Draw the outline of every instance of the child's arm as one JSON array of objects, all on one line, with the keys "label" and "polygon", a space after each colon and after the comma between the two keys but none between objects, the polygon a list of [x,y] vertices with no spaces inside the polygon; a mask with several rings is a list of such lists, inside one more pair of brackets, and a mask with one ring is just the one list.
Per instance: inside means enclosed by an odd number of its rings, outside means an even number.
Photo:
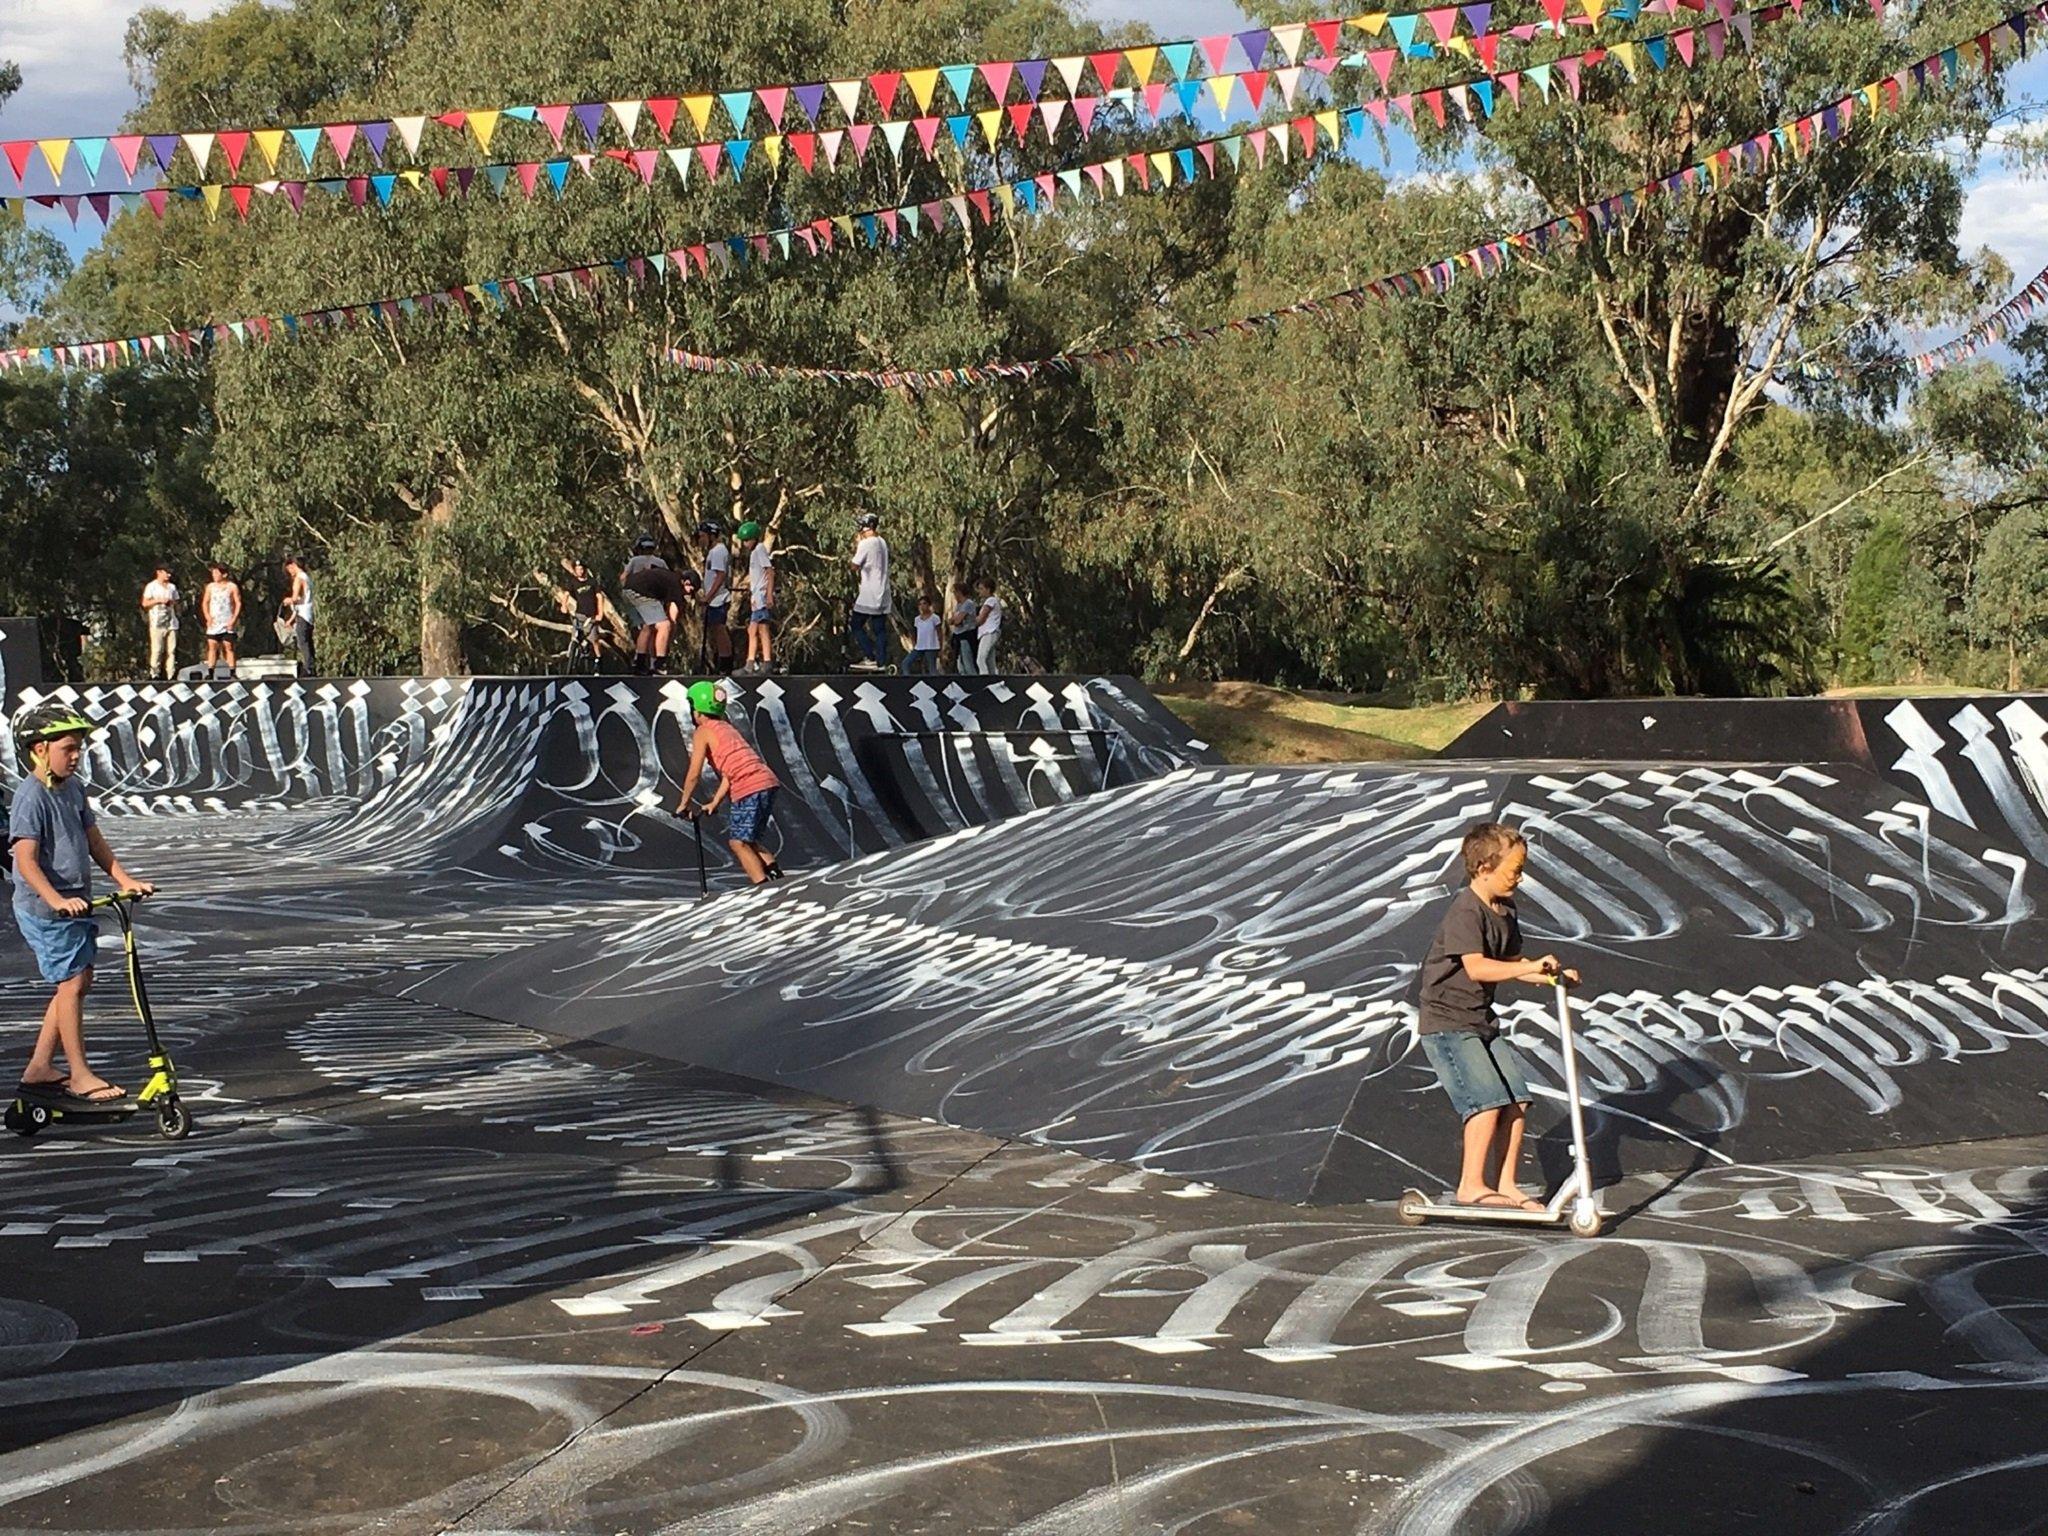
[{"label": "child's arm", "polygon": [[243,598],[239,583],[230,583],[229,590],[231,599],[230,628],[239,628],[243,611]]},{"label": "child's arm", "polygon": [[113,852],[96,824],[87,828],[88,848],[94,860],[119,890],[154,894],[154,885],[136,879],[127,872]]},{"label": "child's arm", "polygon": [[725,802],[729,795],[730,784],[728,780],[721,779],[718,788],[704,807],[705,814],[713,813]]},{"label": "child's arm", "polygon": [[700,731],[696,736],[679,799],[678,814],[691,814],[691,802],[698,785],[708,755],[709,741]]},{"label": "child's arm", "polygon": [[1558,967],[1555,955],[1534,958],[1518,957],[1494,959],[1474,951],[1460,957],[1466,975],[1474,981],[1486,984],[1527,980],[1545,985]]},{"label": "child's arm", "polygon": [[48,879],[40,864],[38,842],[32,838],[18,838],[14,844],[14,865],[16,878],[37,894],[51,909],[61,916],[74,917],[83,916],[90,911],[89,903],[79,898],[67,898],[58,893]]}]

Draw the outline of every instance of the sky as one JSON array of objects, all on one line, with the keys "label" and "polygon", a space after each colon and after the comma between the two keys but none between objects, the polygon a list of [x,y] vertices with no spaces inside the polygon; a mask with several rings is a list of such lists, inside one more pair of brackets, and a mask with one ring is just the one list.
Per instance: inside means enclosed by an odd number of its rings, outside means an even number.
[{"label": "sky", "polygon": [[[135,101],[120,53],[127,20],[141,7],[135,0],[0,0],[0,59],[12,59],[22,67],[24,87],[0,115],[0,139],[82,136],[109,133]],[[2048,175],[2025,176],[1994,150],[1981,165],[1965,211],[1962,234],[1966,252],[1985,245],[1999,252],[2015,272],[2015,288],[2048,264]],[[1236,7],[1219,0],[1092,0],[1091,10],[1104,20],[1135,20],[1150,25],[1159,36],[1199,36],[1246,26]],[[2048,112],[2048,48],[2039,48],[2012,76],[2015,92]],[[56,211],[31,210],[31,221],[60,235],[75,254],[91,246],[100,230],[88,213],[75,231]],[[188,0],[174,7],[196,16],[212,8],[207,0]],[[0,162],[0,190],[14,190],[13,177]],[[30,190],[49,190],[37,167],[31,172]],[[1412,166],[1412,158],[1397,151],[1396,172]]]}]

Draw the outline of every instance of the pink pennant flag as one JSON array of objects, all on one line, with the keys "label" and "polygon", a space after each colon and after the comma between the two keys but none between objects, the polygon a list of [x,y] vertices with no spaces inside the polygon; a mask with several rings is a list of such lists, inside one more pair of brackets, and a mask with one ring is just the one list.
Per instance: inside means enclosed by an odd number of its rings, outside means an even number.
[{"label": "pink pennant flag", "polygon": [[1069,104],[1064,98],[1048,98],[1038,103],[1038,110],[1043,121],[1046,136],[1049,142],[1054,139],[1059,124]]},{"label": "pink pennant flag", "polygon": [[144,141],[141,135],[120,135],[109,140],[123,168],[124,174],[130,178],[134,176],[140,151]]},{"label": "pink pennant flag", "polygon": [[540,162],[519,162],[516,167],[516,173],[523,192],[530,200],[534,195],[537,183],[542,167]]},{"label": "pink pennant flag", "polygon": [[1005,102],[1015,67],[1014,62],[986,62],[980,65],[980,71],[993,96],[996,103],[1001,104]]},{"label": "pink pennant flag", "polygon": [[919,143],[927,157],[931,156],[935,142],[937,133],[941,126],[941,119],[935,116],[915,118],[914,125]]},{"label": "pink pennant flag", "polygon": [[345,164],[357,134],[357,125],[350,123],[334,123],[326,126],[325,133],[334,150],[339,164]]},{"label": "pink pennant flag", "polygon": [[1459,18],[1456,6],[1451,6],[1425,11],[1424,16],[1435,33],[1440,43],[1447,44],[1455,30]]},{"label": "pink pennant flag", "polygon": [[1226,59],[1233,40],[1229,35],[1201,38],[1198,46],[1207,60],[1212,74],[1223,73]]},{"label": "pink pennant flag", "polygon": [[1101,98],[1083,95],[1073,98],[1072,105],[1084,138],[1089,137],[1092,133],[1092,123]]},{"label": "pink pennant flag", "polygon": [[848,136],[858,160],[864,161],[873,132],[873,125],[861,123],[852,123],[847,130]]},{"label": "pink pennant flag", "polygon": [[1674,48],[1684,64],[1689,67],[1693,65],[1695,53],[1695,34],[1692,28],[1675,29],[1670,35]]},{"label": "pink pennant flag", "polygon": [[836,129],[821,132],[819,136],[820,146],[823,150],[827,169],[836,169],[840,149],[845,137],[844,130]]},{"label": "pink pennant flag", "polygon": [[630,158],[644,185],[651,186],[659,163],[659,152],[651,149],[633,150]]},{"label": "pink pennant flag", "polygon": [[1388,88],[1391,71],[1396,58],[1396,51],[1391,49],[1368,51],[1367,58],[1384,91]]},{"label": "pink pennant flag", "polygon": [[716,180],[720,161],[723,154],[723,145],[715,140],[696,146],[697,153],[707,177]]},{"label": "pink pennant flag", "polygon": [[787,85],[756,89],[756,97],[766,111],[777,130],[781,130],[789,92]]}]

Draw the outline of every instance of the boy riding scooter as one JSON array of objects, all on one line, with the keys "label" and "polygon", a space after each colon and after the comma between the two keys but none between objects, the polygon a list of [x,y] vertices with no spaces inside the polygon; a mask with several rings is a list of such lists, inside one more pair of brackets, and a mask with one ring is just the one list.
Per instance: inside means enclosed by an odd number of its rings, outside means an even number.
[{"label": "boy riding scooter", "polygon": [[[21,1086],[81,1106],[112,1104],[124,1100],[126,1091],[90,1070],[83,1041],[83,1004],[92,983],[97,954],[98,924],[91,915],[92,865],[97,864],[121,892],[150,894],[155,888],[127,873],[99,830],[79,768],[94,723],[70,707],[49,704],[32,711],[16,728],[31,773],[21,781],[11,809],[8,838],[14,882],[12,905],[15,922],[35,957],[41,977],[54,987],[30,1061],[22,1074]],[[60,1047],[69,1068],[68,1078],[54,1063]]]}]

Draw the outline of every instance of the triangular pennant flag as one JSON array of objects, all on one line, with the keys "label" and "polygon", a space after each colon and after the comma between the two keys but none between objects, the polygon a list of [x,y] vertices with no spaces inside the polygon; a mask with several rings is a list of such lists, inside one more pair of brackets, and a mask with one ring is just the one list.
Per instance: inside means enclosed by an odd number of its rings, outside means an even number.
[{"label": "triangular pennant flag", "polygon": [[672,138],[674,122],[679,105],[678,97],[656,97],[647,99],[645,106],[664,143]]},{"label": "triangular pennant flag", "polygon": [[502,112],[494,110],[475,111],[468,113],[468,126],[475,137],[481,152],[488,153],[497,126]]},{"label": "triangular pennant flag", "polygon": [[792,152],[803,170],[808,173],[814,169],[816,153],[816,134],[809,132],[800,132],[788,135],[787,142]]},{"label": "triangular pennant flag", "polygon": [[924,116],[913,120],[920,146],[928,159],[932,156],[938,130],[941,126],[941,119],[931,116]]},{"label": "triangular pennant flag", "polygon": [[[108,140],[102,137],[74,139],[73,148],[90,177],[96,180]],[[232,162],[238,171],[242,148],[246,145],[248,134],[222,134],[223,144],[231,137],[238,141],[231,152]]]},{"label": "triangular pennant flag", "polygon": [[[146,135],[145,142],[149,145],[153,159],[159,167],[168,170],[179,146],[178,135]],[[292,130],[294,137],[303,132],[309,135],[313,143],[317,145],[319,129],[313,128],[302,130]]]},{"label": "triangular pennant flag", "polygon": [[1123,54],[1129,64],[1136,84],[1142,86],[1150,81],[1159,51],[1155,46],[1127,48]]},{"label": "triangular pennant flag", "polygon": [[559,199],[564,192],[571,163],[564,158],[547,162],[545,169],[554,192]]},{"label": "triangular pennant flag", "polygon": [[986,143],[993,149],[998,142],[1003,114],[999,109],[989,109],[974,114],[978,126]]},{"label": "triangular pennant flag", "polygon": [[867,77],[883,115],[893,113],[902,76],[901,72],[878,72]]},{"label": "triangular pennant flag", "polygon": [[939,71],[957,108],[965,109],[975,76],[975,67],[970,64],[947,65]]},{"label": "triangular pennant flag", "polygon": [[1254,28],[1236,34],[1234,40],[1244,59],[1246,69],[1255,71],[1263,68],[1264,57],[1271,34],[1268,29]]},{"label": "triangular pennant flag", "polygon": [[718,100],[726,112],[734,136],[744,135],[752,107],[753,93],[750,89],[719,93]]},{"label": "triangular pennant flag", "polygon": [[1065,99],[1051,98],[1037,103],[1037,109],[1043,121],[1046,135],[1049,142],[1054,139],[1061,119],[1070,104]]},{"label": "triangular pennant flag", "polygon": [[906,71],[903,78],[910,90],[919,114],[928,113],[940,73],[935,67]]},{"label": "triangular pennant flag", "polygon": [[790,89],[784,86],[758,88],[755,93],[757,99],[778,131],[782,129]]},{"label": "triangular pennant flag", "polygon": [[782,135],[769,135],[757,141],[758,146],[767,158],[772,167],[779,167],[783,148],[785,141]]},{"label": "triangular pennant flag", "polygon": [[829,82],[829,89],[838,103],[844,116],[849,123],[858,118],[863,81],[855,79]]},{"label": "triangular pennant flag", "polygon": [[1086,66],[1087,60],[1079,56],[1056,57],[1051,61],[1053,68],[1060,76],[1067,89],[1070,98],[1079,93],[1082,70]]},{"label": "triangular pennant flag", "polygon": [[1273,77],[1280,88],[1283,101],[1287,105],[1292,106],[1303,70],[1297,66],[1287,66],[1273,72]]},{"label": "triangular pennant flag", "polygon": [[1217,111],[1227,120],[1229,115],[1231,98],[1239,77],[1233,74],[1210,75],[1204,82],[1213,98]]},{"label": "triangular pennant flag", "polygon": [[1114,89],[1117,75],[1123,60],[1123,54],[1115,49],[1089,54],[1089,60],[1095,71],[1100,88],[1104,92]]},{"label": "triangular pennant flag", "polygon": [[[143,139],[138,135],[120,135],[110,140],[126,176],[132,178],[135,172]],[[268,130],[267,135],[274,135],[269,153],[274,168],[276,149],[282,139],[282,130]],[[9,161],[13,161],[13,145],[9,145]],[[261,141],[267,134],[259,133],[257,137]],[[21,169],[17,166],[17,177]]]},{"label": "triangular pennant flag", "polygon": [[859,122],[848,125],[847,135],[854,148],[857,160],[864,162],[873,131],[873,125]]},{"label": "triangular pennant flag", "polygon": [[794,86],[793,93],[800,108],[815,127],[819,121],[826,88],[822,81]]},{"label": "triangular pennant flag", "polygon": [[708,178],[715,180],[724,148],[716,141],[696,146],[698,156]]},{"label": "triangular pennant flag", "polygon": [[727,141],[725,145],[727,160],[736,181],[740,179],[752,145],[751,141],[736,138]]},{"label": "triangular pennant flag", "polygon": [[900,161],[903,146],[910,128],[910,124],[902,121],[893,121],[880,125],[885,142],[891,155]]},{"label": "triangular pennant flag", "polygon": [[345,166],[356,138],[357,125],[350,123],[337,123],[326,125],[325,134],[339,164]]},{"label": "triangular pennant flag", "polygon": [[215,137],[214,133],[185,133],[180,136],[200,175],[206,174],[210,156]]},{"label": "triangular pennant flag", "polygon": [[1368,51],[1367,58],[1380,84],[1382,91],[1388,89],[1391,70],[1397,55],[1394,49]]},{"label": "triangular pennant flag", "polygon": [[1021,145],[1028,137],[1031,122],[1037,110],[1032,103],[1028,101],[1009,105],[1004,109],[1009,119],[1013,135]]},{"label": "triangular pennant flag", "polygon": [[[625,140],[629,145],[634,137],[639,119],[645,104],[639,100],[626,99],[611,101],[606,104],[621,128]],[[472,115],[472,127],[476,126]]]},{"label": "triangular pennant flag", "polygon": [[692,149],[688,146],[675,146],[666,149],[664,153],[669,161],[682,185],[688,186]]},{"label": "triangular pennant flag", "polygon": [[1424,12],[1424,17],[1437,37],[1440,43],[1449,43],[1459,19],[1459,13],[1455,7],[1442,7]]},{"label": "triangular pennant flag", "polygon": [[1072,105],[1084,138],[1091,134],[1093,118],[1102,98],[1091,96],[1072,97]]},{"label": "triangular pennant flag", "polygon": [[[369,146],[373,159],[381,165],[392,124],[385,121],[373,121],[362,124],[362,137]],[[222,142],[224,149],[226,145],[226,135],[222,135]]]},{"label": "triangular pennant flag", "polygon": [[1034,101],[1039,99],[1044,76],[1049,62],[1043,59],[1019,61],[1016,67],[1016,77],[1022,86],[1027,99]]}]

